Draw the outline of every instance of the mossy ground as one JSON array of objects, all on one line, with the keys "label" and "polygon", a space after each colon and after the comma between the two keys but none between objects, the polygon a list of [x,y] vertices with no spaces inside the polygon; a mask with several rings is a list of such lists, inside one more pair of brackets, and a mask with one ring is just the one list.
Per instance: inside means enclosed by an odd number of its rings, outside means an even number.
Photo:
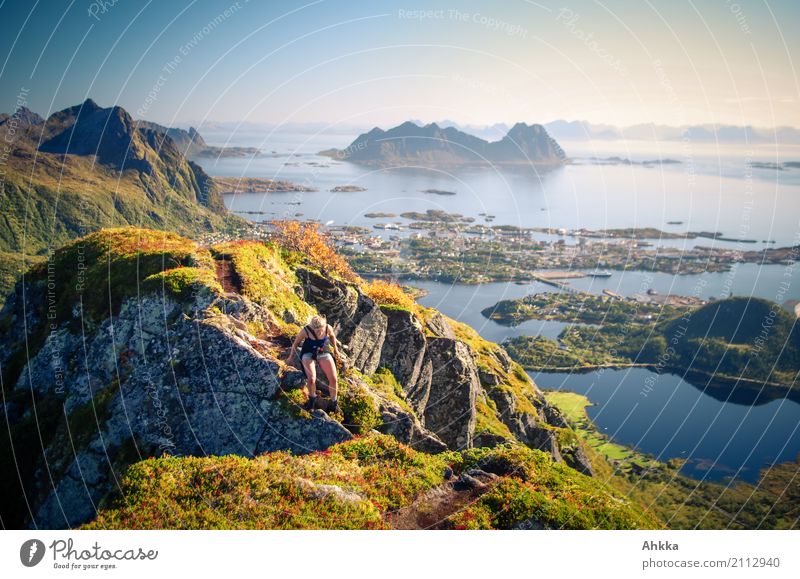
[{"label": "mossy ground", "polygon": [[230,259],[241,286],[241,294],[267,308],[275,316],[275,320],[285,336],[293,338],[310,316],[317,314],[316,310],[302,299],[295,289],[300,286],[291,264],[297,264],[302,257],[295,255],[285,256],[281,249],[274,244],[255,241],[239,241],[222,244],[212,247],[212,253],[216,258]]},{"label": "mossy ground", "polygon": [[550,526],[570,528],[627,528],[659,526],[654,519],[637,506],[590,478],[555,463],[546,454],[521,447],[505,447],[430,455],[414,450],[385,435],[373,434],[333,446],[326,451],[300,456],[278,451],[252,459],[237,457],[169,458],[149,459],[132,465],[123,479],[123,493],[85,529],[209,529],[376,529],[388,527],[391,514],[432,488],[444,484],[448,467],[457,473],[475,466],[503,473],[497,486],[473,505],[451,517],[452,527],[509,528],[533,516]]},{"label": "mossy ground", "polygon": [[209,277],[201,278],[197,270],[210,263],[210,254],[191,241],[176,234],[136,228],[119,228],[102,230],[71,242],[54,252],[51,258],[34,266],[28,274],[30,280],[51,286],[54,304],[46,300],[41,308],[49,308],[44,317],[57,324],[72,321],[74,307],[80,305],[82,317],[91,321],[98,321],[117,313],[123,301],[142,293],[159,289],[156,283],[144,283],[146,279],[171,270],[163,279],[172,288],[177,289],[181,281],[189,283],[189,276],[183,276],[178,268],[193,268],[193,282],[209,281]]}]

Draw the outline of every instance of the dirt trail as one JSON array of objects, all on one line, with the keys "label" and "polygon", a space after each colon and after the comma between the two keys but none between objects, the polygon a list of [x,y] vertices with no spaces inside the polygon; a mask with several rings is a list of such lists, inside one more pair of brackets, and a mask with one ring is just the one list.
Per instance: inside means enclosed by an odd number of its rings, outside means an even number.
[{"label": "dirt trail", "polygon": [[490,487],[457,489],[453,482],[448,482],[425,493],[410,504],[386,516],[391,528],[399,530],[443,529],[447,528],[445,521],[449,516],[465,508],[487,491]]},{"label": "dirt trail", "polygon": [[215,260],[216,276],[222,287],[225,292],[232,292],[241,293],[241,285],[230,260],[223,258]]}]

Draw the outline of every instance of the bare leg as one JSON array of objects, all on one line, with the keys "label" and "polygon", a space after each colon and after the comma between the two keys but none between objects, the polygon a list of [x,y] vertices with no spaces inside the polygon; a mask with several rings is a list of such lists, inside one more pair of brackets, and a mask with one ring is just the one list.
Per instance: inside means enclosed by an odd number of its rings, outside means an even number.
[{"label": "bare leg", "polygon": [[335,361],[331,358],[326,356],[319,359],[318,362],[326,377],[329,385],[329,394],[332,399],[336,399],[338,394],[338,379]]},{"label": "bare leg", "polygon": [[306,358],[301,360],[305,371],[307,379],[307,387],[309,397],[314,397],[317,395],[316,390],[316,370],[313,358]]}]

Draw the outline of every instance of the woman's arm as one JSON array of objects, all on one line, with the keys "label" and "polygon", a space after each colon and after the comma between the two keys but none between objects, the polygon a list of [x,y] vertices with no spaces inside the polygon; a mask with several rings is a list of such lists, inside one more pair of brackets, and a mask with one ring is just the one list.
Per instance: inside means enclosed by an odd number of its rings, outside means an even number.
[{"label": "woman's arm", "polygon": [[334,357],[338,360],[338,343],[336,339],[336,336],[332,328],[328,325],[328,336],[330,340],[332,346]]},{"label": "woman's arm", "polygon": [[289,356],[288,354],[287,362],[291,363],[295,359],[297,349],[300,343],[305,337],[305,330],[303,327],[300,331],[295,338],[290,349]]}]

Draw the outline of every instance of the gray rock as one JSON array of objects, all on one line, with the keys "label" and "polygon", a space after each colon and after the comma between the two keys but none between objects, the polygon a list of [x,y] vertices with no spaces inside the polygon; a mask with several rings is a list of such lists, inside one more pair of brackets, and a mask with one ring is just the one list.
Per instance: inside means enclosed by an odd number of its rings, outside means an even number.
[{"label": "gray rock", "polygon": [[435,337],[453,339],[455,339],[455,334],[450,325],[442,314],[438,312],[436,312],[428,317],[425,325],[427,330]]},{"label": "gray rock", "polygon": [[[426,340],[422,327],[412,312],[390,310],[385,312],[387,319],[387,331],[381,352],[380,365],[389,369],[404,389],[408,400],[412,407],[418,414],[422,415],[430,393],[430,380],[419,380],[425,358]],[[427,368],[430,377],[430,364]]]},{"label": "gray rock", "polygon": [[432,376],[429,400],[424,411],[426,427],[436,434],[452,449],[471,448],[475,426],[476,416],[475,402],[480,386],[474,360],[467,345],[459,341],[446,338],[430,338],[428,344],[426,355],[432,365]]},{"label": "gray rock", "polygon": [[461,473],[453,485],[454,490],[482,490],[486,489],[488,485],[467,473]]},{"label": "gray rock", "polygon": [[328,322],[336,332],[337,338],[348,354],[354,367],[368,375],[373,374],[380,364],[381,351],[386,333],[387,323],[386,317],[378,306],[368,297],[363,294],[352,285],[325,277],[308,269],[298,268],[297,275],[303,286],[304,298],[326,317]]}]

